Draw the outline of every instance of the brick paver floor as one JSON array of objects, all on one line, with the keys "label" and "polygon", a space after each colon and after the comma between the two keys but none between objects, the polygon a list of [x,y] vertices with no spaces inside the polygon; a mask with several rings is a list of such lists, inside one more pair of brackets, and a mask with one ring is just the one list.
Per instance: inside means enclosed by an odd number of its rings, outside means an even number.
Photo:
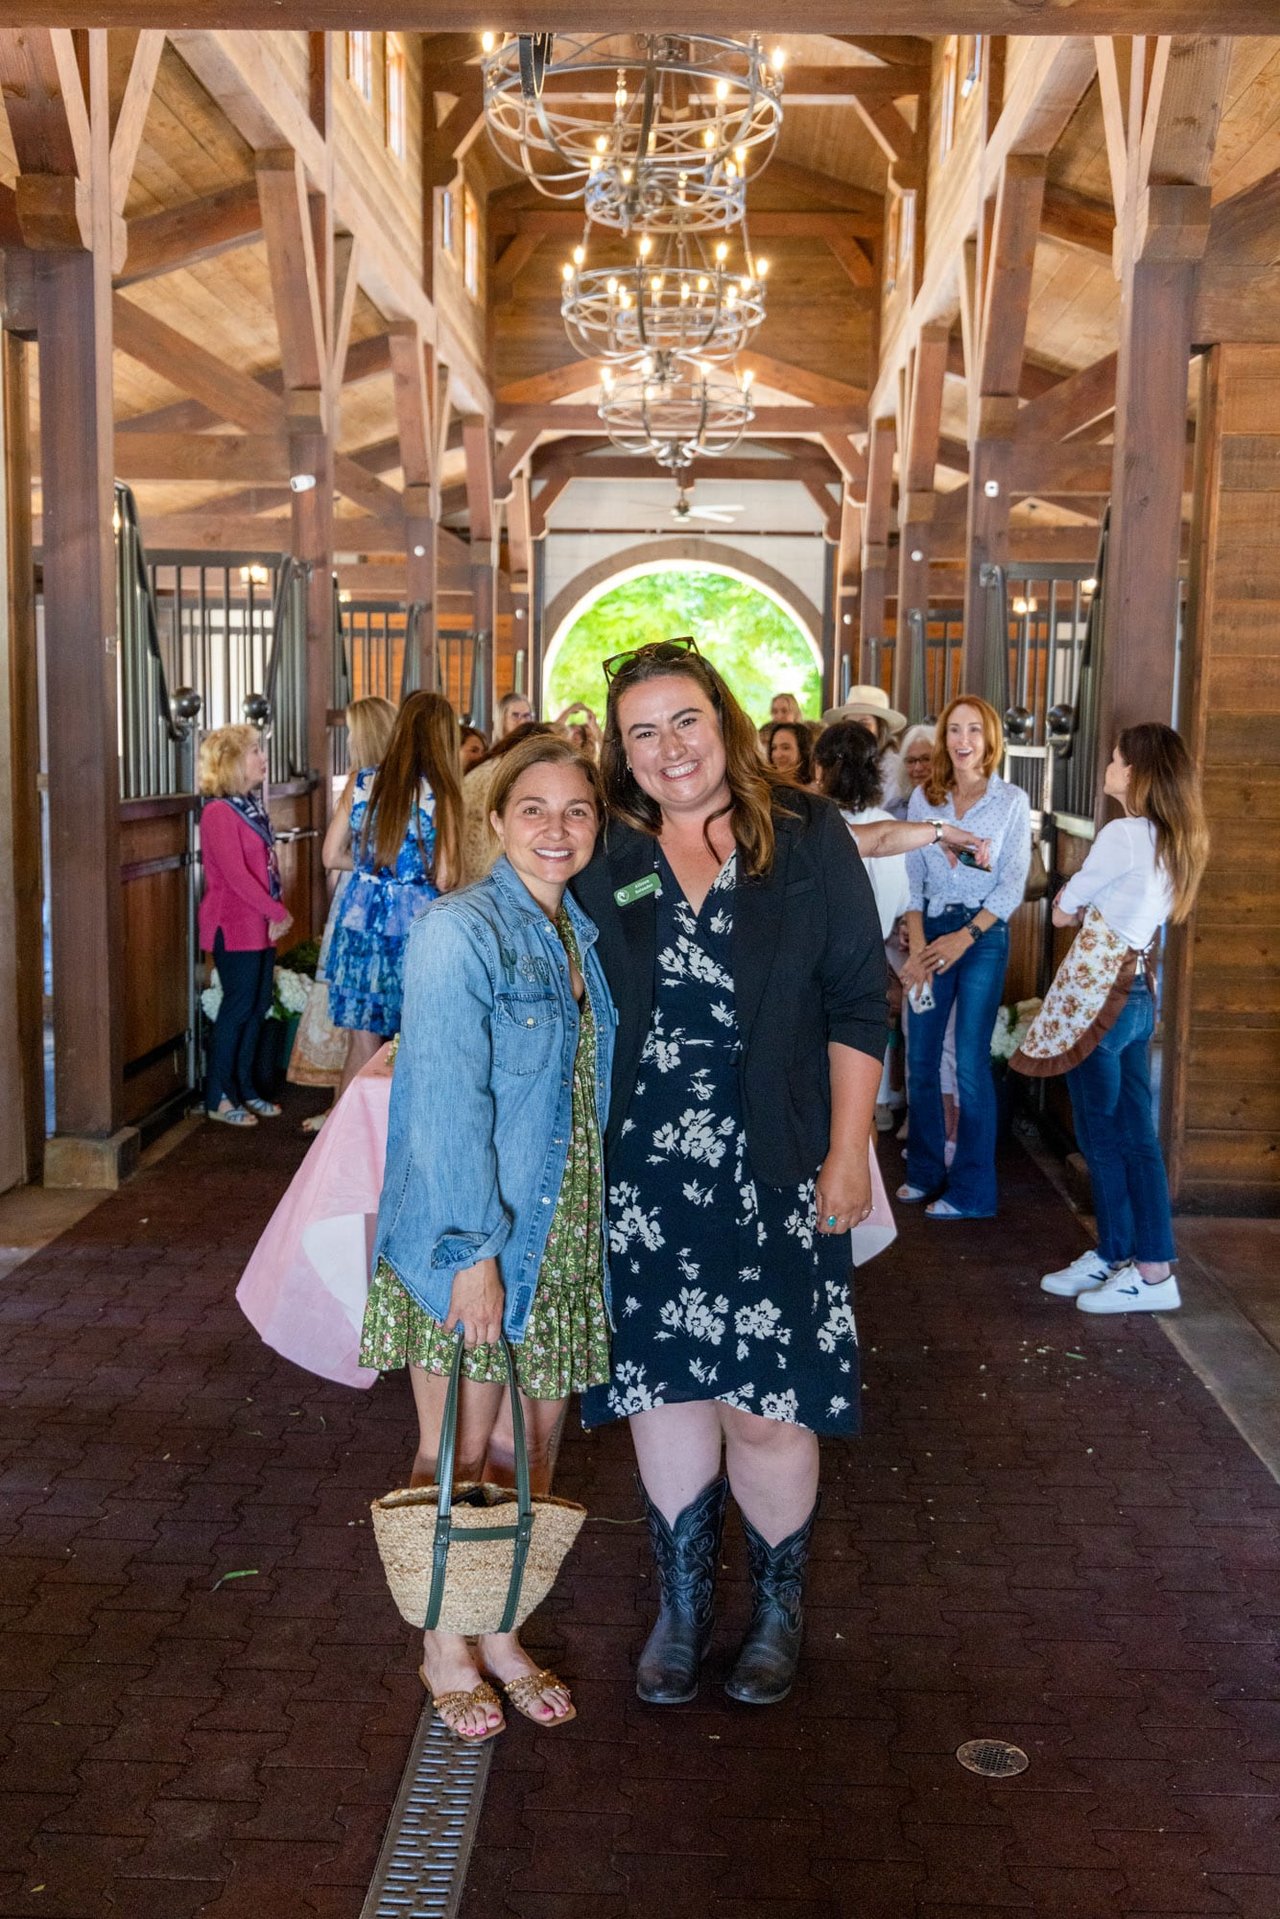
[{"label": "brick paver floor", "polygon": [[[726,1705],[716,1687],[746,1602],[737,1537],[728,1540],[722,1628],[698,1707],[663,1714],[637,1705],[630,1678],[651,1601],[625,1433],[567,1436],[559,1482],[593,1512],[561,1585],[527,1637],[574,1682],[580,1718],[554,1734],[517,1719],[498,1745],[464,1909],[466,1919],[703,1918],[977,1919],[978,1914],[1280,1916],[1279,1490],[1150,1322],[1089,1321],[1034,1289],[1045,1257],[1072,1256],[1082,1236],[1029,1163],[1014,1155],[999,1226],[930,1226],[909,1215],[900,1247],[867,1272],[861,1291],[868,1437],[828,1449],[805,1666],[794,1700],[762,1715]],[[0,1915],[65,1919],[356,1919],[421,1704],[411,1640],[388,1601],[365,1518],[368,1496],[401,1480],[413,1440],[407,1388],[398,1378],[360,1396],[309,1378],[262,1348],[233,1305],[234,1281],[302,1146],[285,1123],[245,1136],[205,1127],[0,1286]],[[1013,1738],[1032,1758],[1023,1778],[994,1787],[960,1771],[953,1748],[977,1733]]]},{"label": "brick paver floor", "polygon": [[[719,1688],[748,1605],[740,1537],[727,1535],[720,1624],[698,1705],[666,1711],[637,1703],[631,1679],[653,1600],[628,1451],[615,1431],[589,1437],[569,1428],[557,1489],[584,1500],[592,1514],[559,1589],[526,1638],[574,1682],[579,1720],[550,1734],[518,1721],[497,1748],[462,1915],[477,1919],[976,1919],[1019,1912],[1087,1919],[1190,1919],[1191,1914],[1280,1919],[1280,1490],[1149,1319],[1092,1319],[1038,1292],[1039,1273],[1082,1250],[1085,1237],[1029,1161],[1014,1151],[999,1224],[934,1224],[903,1208],[902,1241],[864,1274],[857,1307],[864,1347],[866,1438],[826,1447],[802,1680],[785,1706],[764,1712],[729,1705]],[[1014,1741],[1031,1759],[1022,1777],[994,1785],[960,1769],[956,1746],[980,1734]]]}]

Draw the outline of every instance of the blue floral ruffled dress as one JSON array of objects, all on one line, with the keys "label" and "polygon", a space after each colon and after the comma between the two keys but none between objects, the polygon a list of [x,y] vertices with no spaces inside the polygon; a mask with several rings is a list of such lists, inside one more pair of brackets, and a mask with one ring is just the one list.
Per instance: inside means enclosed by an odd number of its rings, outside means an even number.
[{"label": "blue floral ruffled dress", "polygon": [[405,948],[413,920],[439,892],[428,876],[435,849],[435,797],[424,781],[392,870],[373,865],[372,846],[362,847],[370,791],[377,768],[363,768],[357,776],[351,814],[353,868],[343,896],[326,961],[331,1019],[339,1027],[393,1037],[401,1028]]}]

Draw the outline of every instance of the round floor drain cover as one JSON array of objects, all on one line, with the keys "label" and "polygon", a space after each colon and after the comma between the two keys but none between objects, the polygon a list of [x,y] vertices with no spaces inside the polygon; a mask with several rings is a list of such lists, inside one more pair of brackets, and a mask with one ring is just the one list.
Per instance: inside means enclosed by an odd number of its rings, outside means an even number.
[{"label": "round floor drain cover", "polygon": [[956,1756],[962,1766],[973,1772],[989,1778],[1012,1777],[1025,1771],[1029,1765],[1028,1756],[1023,1750],[1002,1740],[976,1739],[964,1743],[958,1748]]}]

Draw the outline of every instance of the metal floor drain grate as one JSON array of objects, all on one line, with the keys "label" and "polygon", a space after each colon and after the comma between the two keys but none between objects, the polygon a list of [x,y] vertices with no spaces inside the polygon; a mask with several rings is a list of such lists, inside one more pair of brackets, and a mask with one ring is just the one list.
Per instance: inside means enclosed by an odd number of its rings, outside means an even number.
[{"label": "metal floor drain grate", "polygon": [[454,1739],[428,1704],[419,1724],[360,1919],[450,1919],[458,1911],[492,1755],[492,1742],[469,1748]]},{"label": "metal floor drain grate", "polygon": [[964,1743],[957,1749],[956,1756],[960,1764],[970,1771],[989,1778],[1001,1778],[1012,1777],[1025,1771],[1030,1763],[1027,1754],[1021,1749],[1004,1741],[989,1739],[976,1739]]}]

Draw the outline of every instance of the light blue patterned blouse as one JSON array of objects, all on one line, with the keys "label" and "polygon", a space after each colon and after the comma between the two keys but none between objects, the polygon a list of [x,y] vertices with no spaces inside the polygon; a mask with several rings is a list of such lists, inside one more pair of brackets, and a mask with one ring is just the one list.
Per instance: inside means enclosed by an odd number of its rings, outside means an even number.
[{"label": "light blue patterned blouse", "polygon": [[[1030,860],[1031,844],[1029,800],[1025,792],[992,773],[982,799],[966,811],[961,825],[992,843],[992,867],[989,872],[959,864],[951,866],[940,846],[934,845],[906,854],[910,895],[909,910],[936,913],[949,906],[961,905],[975,912],[982,907],[1006,923],[1023,899]],[[911,794],[907,819],[916,821],[935,818],[957,822],[952,793],[940,804],[929,803],[921,786]]]}]

